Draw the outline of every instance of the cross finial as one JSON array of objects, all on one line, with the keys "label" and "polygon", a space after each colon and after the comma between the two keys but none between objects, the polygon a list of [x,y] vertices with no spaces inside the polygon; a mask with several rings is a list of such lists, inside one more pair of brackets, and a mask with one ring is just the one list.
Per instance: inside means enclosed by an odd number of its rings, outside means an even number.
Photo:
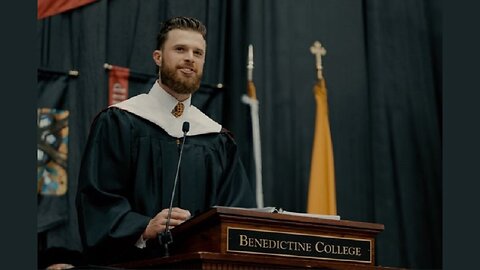
[{"label": "cross finial", "polygon": [[315,55],[316,60],[317,78],[319,80],[323,79],[322,69],[323,69],[322,65],[322,61],[321,57],[325,55],[326,53],[326,51],[319,41],[315,41],[313,45],[310,48],[311,53]]}]

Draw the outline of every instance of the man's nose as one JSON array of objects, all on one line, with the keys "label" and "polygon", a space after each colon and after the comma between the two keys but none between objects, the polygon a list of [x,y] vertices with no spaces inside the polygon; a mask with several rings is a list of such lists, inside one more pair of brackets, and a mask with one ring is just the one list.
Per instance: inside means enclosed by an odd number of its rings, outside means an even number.
[{"label": "man's nose", "polygon": [[193,50],[188,50],[185,54],[185,58],[184,56],[185,61],[192,62],[194,62],[194,55]]}]

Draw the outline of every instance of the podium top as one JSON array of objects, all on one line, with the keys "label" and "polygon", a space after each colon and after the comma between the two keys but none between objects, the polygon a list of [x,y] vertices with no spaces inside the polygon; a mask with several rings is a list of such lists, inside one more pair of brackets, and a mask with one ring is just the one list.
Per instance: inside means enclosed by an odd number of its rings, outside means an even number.
[{"label": "podium top", "polygon": [[286,226],[291,228],[296,226],[305,228],[306,227],[310,227],[335,228],[335,230],[346,230],[344,231],[358,230],[376,235],[384,230],[384,225],[382,224],[345,220],[335,220],[301,215],[296,215],[292,211],[287,214],[281,213],[275,213],[265,212],[260,209],[241,208],[233,207],[214,206],[210,209],[194,217],[173,229],[172,233],[176,234],[181,233],[185,230],[189,230],[190,227],[195,226],[208,220],[229,219],[233,221],[250,222],[265,224]]}]

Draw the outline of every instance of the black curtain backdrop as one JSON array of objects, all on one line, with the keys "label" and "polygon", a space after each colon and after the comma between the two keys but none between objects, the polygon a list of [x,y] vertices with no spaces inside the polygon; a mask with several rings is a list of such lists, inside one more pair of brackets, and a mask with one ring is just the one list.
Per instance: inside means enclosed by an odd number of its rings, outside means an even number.
[{"label": "black curtain backdrop", "polygon": [[[336,176],[338,213],[344,219],[385,224],[385,231],[379,235],[376,249],[378,265],[433,269],[442,267],[441,115],[441,5],[433,0],[384,1],[380,0],[180,0],[153,1],[149,0],[102,0],[92,4],[38,21],[39,64],[42,68],[61,71],[78,70],[80,76],[66,82],[72,84],[65,97],[70,115],[70,131],[68,172],[70,181],[75,181],[91,121],[100,110],[107,106],[108,73],[104,68],[104,63],[126,67],[144,74],[156,74],[152,57],[160,22],[172,16],[180,15],[197,17],[207,25],[207,59],[203,81],[205,85],[224,84],[222,91],[209,106],[214,118],[234,133],[250,180],[254,183],[253,149],[248,107],[241,102],[241,97],[246,91],[247,44],[254,45],[254,80],[260,105],[260,117],[265,205],[281,207],[287,210],[305,212],[315,118],[315,103],[312,90],[315,82],[315,60],[309,49],[315,40],[320,41],[327,51],[323,63],[327,87]],[[75,209],[69,205],[69,221],[45,233],[46,241],[42,241],[39,250],[80,251]],[[74,194],[76,182],[67,191]]]},{"label": "black curtain backdrop", "polygon": [[439,15],[437,10],[431,10],[433,3],[413,0],[388,2],[379,0],[368,0],[365,6],[368,52],[369,105],[370,129],[371,133],[370,146],[372,159],[374,216],[375,220],[382,221],[388,229],[378,238],[385,246],[379,249],[379,258],[389,258],[398,264],[420,268],[441,267],[441,237],[442,231],[441,218],[441,131],[439,110],[440,104],[440,91],[437,87],[440,80],[436,47],[439,42],[433,19],[426,19],[431,13]]}]

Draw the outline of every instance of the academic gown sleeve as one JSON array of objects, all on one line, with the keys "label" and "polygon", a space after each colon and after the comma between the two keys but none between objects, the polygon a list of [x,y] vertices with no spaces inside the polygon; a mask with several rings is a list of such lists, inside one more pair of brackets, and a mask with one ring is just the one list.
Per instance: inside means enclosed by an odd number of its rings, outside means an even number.
[{"label": "academic gown sleeve", "polygon": [[80,168],[78,191],[76,201],[82,242],[89,262],[102,261],[106,258],[119,258],[136,252],[134,245],[148,224],[150,218],[133,211],[128,200],[130,183],[128,181],[131,170],[131,152],[132,136],[128,118],[123,118],[110,110],[106,110],[98,115],[92,126]]},{"label": "academic gown sleeve", "polygon": [[217,192],[217,201],[212,203],[212,205],[224,206],[241,207],[254,208],[256,205],[254,194],[247,177],[242,163],[239,157],[237,146],[233,138],[229,132],[222,132],[222,146],[220,152],[222,156],[219,161],[222,168],[222,176],[218,182]]}]

